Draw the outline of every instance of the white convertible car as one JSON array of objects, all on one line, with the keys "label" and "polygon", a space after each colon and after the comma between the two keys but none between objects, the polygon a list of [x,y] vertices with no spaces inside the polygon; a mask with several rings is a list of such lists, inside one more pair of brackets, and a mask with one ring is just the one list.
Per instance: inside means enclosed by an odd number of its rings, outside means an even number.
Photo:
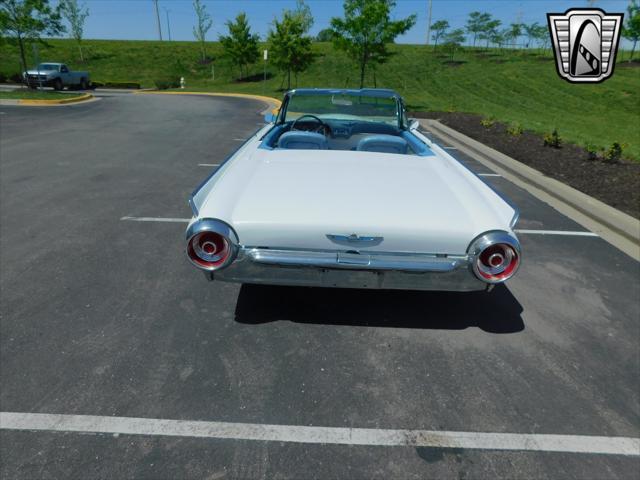
[{"label": "white convertible car", "polygon": [[442,148],[419,132],[417,122],[409,126],[402,98],[395,91],[376,89],[351,90],[297,89],[286,93],[279,113],[229,157],[193,192],[190,203],[194,214],[186,233],[188,259],[210,279],[242,283],[386,289],[470,291],[487,289],[512,277],[520,266],[521,247],[513,231],[518,211]]}]

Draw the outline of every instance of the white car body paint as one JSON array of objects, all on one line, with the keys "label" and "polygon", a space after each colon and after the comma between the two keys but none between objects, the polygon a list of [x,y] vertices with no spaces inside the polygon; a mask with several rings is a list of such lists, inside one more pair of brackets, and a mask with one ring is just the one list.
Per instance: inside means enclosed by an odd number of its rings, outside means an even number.
[{"label": "white car body paint", "polygon": [[357,247],[361,251],[465,254],[472,240],[484,232],[495,230],[505,231],[514,236],[511,223],[517,211],[480,179],[453,158],[442,148],[415,130],[410,132],[431,149],[435,155],[425,156],[334,150],[308,150],[260,149],[261,138],[272,126],[267,125],[251,138],[197,191],[192,200],[198,212],[191,222],[203,218],[219,219],[229,224],[236,232],[242,246],[299,249],[345,249],[329,240],[326,234],[381,236],[385,239],[377,245]]}]

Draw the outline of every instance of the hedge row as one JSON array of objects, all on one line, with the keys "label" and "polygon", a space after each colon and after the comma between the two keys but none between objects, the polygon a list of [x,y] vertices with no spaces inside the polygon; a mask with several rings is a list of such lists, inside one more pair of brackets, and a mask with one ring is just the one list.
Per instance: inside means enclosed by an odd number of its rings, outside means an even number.
[{"label": "hedge row", "polygon": [[91,84],[93,88],[111,88],[134,89],[140,89],[141,87],[140,83],[136,82],[129,82],[101,81],[92,81]]}]

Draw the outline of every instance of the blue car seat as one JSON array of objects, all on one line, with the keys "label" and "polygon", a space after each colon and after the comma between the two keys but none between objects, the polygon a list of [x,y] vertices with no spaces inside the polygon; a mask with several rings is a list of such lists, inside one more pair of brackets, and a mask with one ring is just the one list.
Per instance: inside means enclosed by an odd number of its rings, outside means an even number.
[{"label": "blue car seat", "polygon": [[381,135],[374,135],[366,137],[359,142],[356,149],[359,151],[363,151],[385,153],[402,154],[406,154],[408,150],[408,146],[407,141],[400,137],[380,134]]},{"label": "blue car seat", "polygon": [[290,131],[281,135],[278,141],[277,148],[290,149],[324,150],[328,149],[328,143],[326,137],[323,135],[318,133],[302,131]]}]

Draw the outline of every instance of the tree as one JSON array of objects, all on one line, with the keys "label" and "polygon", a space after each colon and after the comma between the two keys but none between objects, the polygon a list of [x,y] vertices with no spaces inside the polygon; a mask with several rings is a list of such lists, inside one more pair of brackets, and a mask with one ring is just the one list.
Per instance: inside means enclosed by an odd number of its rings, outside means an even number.
[{"label": "tree", "polygon": [[41,41],[41,35],[57,35],[64,32],[66,28],[61,24],[60,5],[53,9],[47,0],[0,0],[0,36],[8,36],[9,40],[18,44],[20,53],[23,70],[27,70],[28,66],[26,61],[25,46],[26,42]]},{"label": "tree", "polygon": [[633,42],[633,46],[629,60],[630,63],[633,58],[638,41],[640,38],[640,2],[637,0],[631,0],[627,9],[628,15],[622,31],[623,37]]},{"label": "tree", "polygon": [[517,48],[517,40],[522,34],[522,29],[523,27],[521,23],[513,23],[509,25],[508,33],[508,37],[512,43],[513,48]]},{"label": "tree", "polygon": [[434,41],[434,52],[437,47],[438,42],[442,35],[448,30],[450,26],[448,20],[439,20],[431,25],[432,37]]},{"label": "tree", "polygon": [[312,13],[310,7],[304,3],[304,0],[296,0],[296,8],[292,12],[292,14],[302,27],[304,34],[307,34],[313,25],[314,21]]},{"label": "tree", "polygon": [[79,6],[78,0],[61,0],[60,2],[61,12],[70,25],[72,37],[76,40],[79,49],[81,61],[84,61],[82,47],[81,43],[83,38],[84,22],[89,15],[89,11],[84,4]]},{"label": "tree", "polygon": [[444,35],[443,40],[443,44],[451,56],[449,61],[453,61],[455,53],[461,46],[465,40],[464,29],[460,28],[448,33]]},{"label": "tree", "polygon": [[381,64],[388,58],[387,44],[392,43],[396,37],[408,31],[416,23],[416,15],[414,14],[402,20],[392,21],[390,17],[390,12],[395,6],[395,0],[344,0],[344,18],[335,17],[331,19],[331,25],[334,32],[334,43],[336,47],[345,51],[358,63],[360,71],[360,88],[363,88],[367,64],[371,62]]},{"label": "tree", "polygon": [[493,40],[498,34],[498,29],[501,25],[501,21],[497,19],[493,20],[489,20],[484,24],[483,29],[479,34],[478,38],[482,40],[486,40],[486,48],[488,48],[490,43],[497,43]]},{"label": "tree", "polygon": [[540,26],[538,22],[534,22],[534,23],[527,25],[528,24],[523,24],[522,26],[527,39],[525,46],[527,48],[529,48],[532,42],[532,40],[536,39],[537,32]]},{"label": "tree", "polygon": [[466,31],[473,35],[473,46],[475,47],[477,38],[480,33],[483,32],[486,27],[487,23],[491,21],[491,15],[488,13],[483,13],[476,11],[470,13],[466,25]]},{"label": "tree", "polygon": [[211,17],[207,11],[205,5],[201,3],[201,0],[194,0],[193,5],[197,19],[197,23],[193,30],[194,37],[200,43],[201,51],[201,58],[203,63],[207,62],[206,51],[206,35],[210,29],[213,23]]},{"label": "tree", "polygon": [[240,12],[234,21],[227,21],[226,24],[229,32],[229,36],[220,36],[219,40],[223,47],[226,56],[228,56],[235,65],[239,67],[241,79],[247,72],[247,66],[256,62],[260,55],[259,44],[259,35],[250,33],[250,28],[245,12]]},{"label": "tree", "polygon": [[325,28],[318,33],[315,39],[316,42],[329,42],[333,40],[333,30],[330,28]]},{"label": "tree", "polygon": [[287,89],[291,89],[291,75],[293,72],[297,79],[298,73],[306,70],[313,61],[313,55],[311,47],[312,39],[305,34],[308,28],[304,20],[296,11],[287,10],[283,12],[281,21],[274,20],[272,29],[270,30],[268,38],[274,65],[281,71],[285,73],[287,81]]},{"label": "tree", "polygon": [[534,39],[538,42],[538,47],[542,48],[544,53],[550,40],[548,28],[544,25],[540,25],[534,30],[533,35]]},{"label": "tree", "polygon": [[495,33],[492,40],[495,45],[500,49],[506,48],[512,40],[511,31],[509,28],[504,28]]}]

